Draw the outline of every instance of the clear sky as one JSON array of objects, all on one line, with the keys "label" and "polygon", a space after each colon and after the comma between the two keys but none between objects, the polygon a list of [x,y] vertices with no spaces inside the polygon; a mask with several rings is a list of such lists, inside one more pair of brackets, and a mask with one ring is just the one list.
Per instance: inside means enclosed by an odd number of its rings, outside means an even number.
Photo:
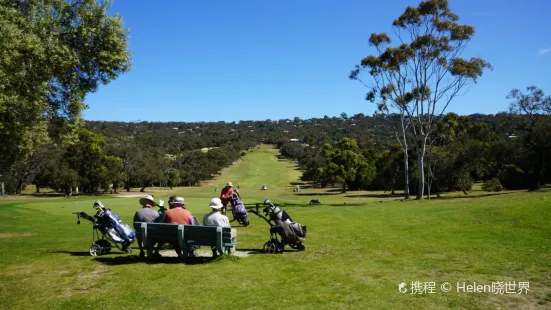
[{"label": "clear sky", "polygon": [[[115,0],[111,11],[122,14],[125,26],[130,29],[130,45],[133,61],[133,69],[86,98],[90,108],[83,113],[86,120],[153,121],[227,121],[276,119],[297,117],[306,118],[362,113],[371,115],[375,109],[374,105],[364,100],[366,89],[359,82],[348,80],[348,74],[363,57],[372,54],[367,42],[371,32],[390,32],[392,21],[399,16],[408,5],[417,5],[417,0],[362,1],[358,0],[288,0],[272,1],[250,0],[176,0],[154,1]],[[508,105],[507,94],[513,88],[523,89],[530,85],[536,85],[551,95],[551,0],[450,0],[451,9],[460,16],[460,23],[475,26],[476,33],[464,55],[484,58],[494,66],[494,71],[488,72],[462,96],[455,99],[448,110],[461,114],[492,113],[506,110]]]}]

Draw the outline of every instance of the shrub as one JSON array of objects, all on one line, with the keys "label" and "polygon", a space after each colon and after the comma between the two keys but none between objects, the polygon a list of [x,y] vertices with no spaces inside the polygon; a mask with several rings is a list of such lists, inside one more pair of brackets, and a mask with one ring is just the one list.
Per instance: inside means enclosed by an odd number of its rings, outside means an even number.
[{"label": "shrub", "polygon": [[465,171],[461,171],[457,176],[457,184],[460,189],[466,194],[472,190],[472,186],[474,182],[469,172]]},{"label": "shrub", "polygon": [[498,192],[503,190],[503,187],[500,182],[498,178],[493,178],[490,180],[488,180],[483,183],[482,188],[484,191],[491,192],[493,191]]},{"label": "shrub", "polygon": [[245,156],[246,154],[245,150],[244,152],[243,150],[240,154],[240,156]]}]

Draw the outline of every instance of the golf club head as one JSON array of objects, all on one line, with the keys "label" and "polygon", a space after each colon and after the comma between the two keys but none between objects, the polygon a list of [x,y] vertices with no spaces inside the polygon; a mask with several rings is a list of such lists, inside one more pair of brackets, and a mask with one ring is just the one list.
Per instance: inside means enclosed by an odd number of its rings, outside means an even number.
[{"label": "golf club head", "polygon": [[79,219],[77,222],[77,224],[78,226],[81,222]]}]

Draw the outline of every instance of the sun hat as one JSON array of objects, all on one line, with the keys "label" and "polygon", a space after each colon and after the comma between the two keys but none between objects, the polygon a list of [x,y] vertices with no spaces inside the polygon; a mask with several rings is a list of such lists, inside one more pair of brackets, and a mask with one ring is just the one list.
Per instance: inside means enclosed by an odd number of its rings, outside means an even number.
[{"label": "sun hat", "polygon": [[174,202],[175,196],[170,196],[168,202],[169,206],[170,205]]},{"label": "sun hat", "polygon": [[172,204],[180,204],[185,205],[186,203],[185,204],[185,199],[182,197],[174,197],[174,201],[173,199]]},{"label": "sun hat", "polygon": [[221,200],[218,198],[213,198],[210,203],[209,206],[210,207],[213,209],[219,210],[220,209],[223,207]]},{"label": "sun hat", "polygon": [[233,187],[233,186],[232,182],[227,182],[226,185],[226,187]]},{"label": "sun hat", "polygon": [[150,204],[153,206],[157,206],[158,205],[154,200],[154,198],[150,195],[148,195],[140,199],[139,202],[141,205]]}]

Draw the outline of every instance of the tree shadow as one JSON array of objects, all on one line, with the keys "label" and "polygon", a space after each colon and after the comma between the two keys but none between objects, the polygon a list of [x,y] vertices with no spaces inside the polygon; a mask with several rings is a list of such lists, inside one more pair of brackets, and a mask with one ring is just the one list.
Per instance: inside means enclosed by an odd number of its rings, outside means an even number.
[{"label": "tree shadow", "polygon": [[311,207],[315,206],[314,204],[304,203],[279,203],[281,204],[276,204],[282,207]]},{"label": "tree shadow", "polygon": [[365,206],[365,203],[345,203],[347,202],[340,204],[334,204],[336,203],[330,204],[327,205],[329,206],[346,207],[349,206]]},{"label": "tree shadow", "polygon": [[354,198],[394,198],[396,199],[405,197],[403,196],[405,195],[401,195],[381,194],[353,194],[351,195],[345,195],[345,197]]},{"label": "tree shadow", "polygon": [[469,199],[467,198],[473,199],[477,199],[494,196],[499,196],[511,194],[514,192],[502,192],[500,193],[491,193],[476,195],[453,196],[449,196],[433,197],[432,196],[430,200],[445,200],[464,199]]},{"label": "tree shadow", "polygon": [[340,190],[338,193],[327,192],[323,193],[301,193],[299,192],[295,195],[300,196],[307,196],[311,197],[320,196],[329,196],[336,195],[340,194]]}]

